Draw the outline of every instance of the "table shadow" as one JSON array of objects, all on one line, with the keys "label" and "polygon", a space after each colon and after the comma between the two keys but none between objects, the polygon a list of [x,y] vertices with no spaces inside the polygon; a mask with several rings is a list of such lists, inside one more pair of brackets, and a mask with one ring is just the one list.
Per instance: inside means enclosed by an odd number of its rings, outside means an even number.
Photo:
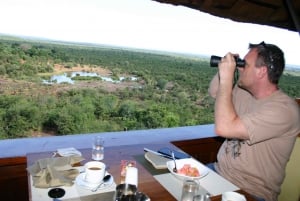
[{"label": "table shadow", "polygon": [[113,191],[109,192],[107,192],[96,194],[91,195],[83,196],[79,198],[76,198],[64,199],[64,201],[97,201],[102,200],[104,201],[109,200],[113,200],[115,192]]},{"label": "table shadow", "polygon": [[141,155],[134,155],[133,158],[140,164],[152,175],[157,175],[162,174],[169,173],[168,169],[157,169],[154,167],[153,166],[150,162],[146,160],[143,154]]}]

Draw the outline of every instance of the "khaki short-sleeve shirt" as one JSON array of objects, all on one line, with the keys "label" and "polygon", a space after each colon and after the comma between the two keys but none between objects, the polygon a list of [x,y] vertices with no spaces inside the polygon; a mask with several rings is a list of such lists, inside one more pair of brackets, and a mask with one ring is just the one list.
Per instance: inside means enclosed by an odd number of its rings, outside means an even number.
[{"label": "khaki short-sleeve shirt", "polygon": [[299,107],[295,101],[280,90],[276,91],[271,96],[261,100],[257,100],[251,96],[248,92],[235,86],[233,93],[233,101],[237,113],[246,127],[251,139],[245,141],[231,140],[226,140],[221,147],[217,156],[218,160],[216,167],[217,171],[223,176],[247,192],[258,196],[270,201],[276,201],[280,191],[280,187],[283,181],[285,174],[285,167],[289,158],[297,136],[300,132],[300,112]]}]

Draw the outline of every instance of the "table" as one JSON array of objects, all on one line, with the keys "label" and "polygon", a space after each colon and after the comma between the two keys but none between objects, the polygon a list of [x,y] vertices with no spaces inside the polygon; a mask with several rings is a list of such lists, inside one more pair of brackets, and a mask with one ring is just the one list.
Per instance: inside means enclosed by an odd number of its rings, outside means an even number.
[{"label": "table", "polygon": [[[128,145],[130,146],[106,147],[105,150],[105,156],[103,162],[108,166],[108,170],[110,174],[112,174],[117,184],[120,182],[120,164],[121,160],[137,160],[133,157],[144,153],[143,149],[145,145]],[[140,191],[146,194],[153,200],[175,201],[176,200],[151,174],[139,163],[137,163],[139,183],[138,187],[139,191]],[[31,165],[37,160],[43,158],[47,158],[51,157],[52,153],[46,152],[42,153],[33,153],[27,155],[27,166]],[[82,149],[80,150],[85,160],[81,162],[83,164],[91,160],[91,149]],[[29,197],[31,201],[36,201],[32,199],[31,191],[32,193],[30,174],[29,177]],[[149,148],[157,149],[163,146],[167,146],[164,144],[162,145],[153,145]]]},{"label": "table", "polygon": [[[167,147],[175,149],[179,149],[170,143],[166,144],[147,144],[127,145],[115,147],[105,147],[105,156],[103,162],[109,167],[108,172],[113,175],[116,184],[120,183],[120,168],[121,160],[133,160],[137,161],[138,175],[138,190],[146,194],[150,197],[152,201],[174,201],[177,199],[154,177],[153,173],[149,173],[149,168],[153,168],[151,164],[142,157],[144,153],[143,147],[149,148],[153,150],[157,150],[163,147]],[[52,153],[48,152],[44,152],[42,153],[32,153],[27,155],[27,166],[31,165],[37,160],[43,158],[47,158],[51,157]],[[82,166],[86,162],[91,160],[91,148],[89,149],[82,149],[80,150],[85,160],[81,162]],[[29,195],[30,201],[41,201],[39,200],[35,200],[32,194],[31,176],[28,174]],[[214,176],[215,188],[218,188],[218,181],[224,181],[225,179],[218,175],[213,172],[212,176]],[[233,189],[245,195],[246,195],[248,201],[254,201],[247,193],[234,187],[233,183],[229,189]],[[213,201],[221,201],[221,195],[217,195],[210,198]],[[232,184],[226,180],[225,184]],[[167,173],[165,169],[165,173]],[[143,158],[139,159],[136,158]]]}]

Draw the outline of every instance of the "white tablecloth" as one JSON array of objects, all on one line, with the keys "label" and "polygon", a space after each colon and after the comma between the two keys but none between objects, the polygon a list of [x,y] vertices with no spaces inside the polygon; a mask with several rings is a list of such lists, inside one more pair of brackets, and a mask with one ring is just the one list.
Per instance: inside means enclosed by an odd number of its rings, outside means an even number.
[{"label": "white tablecloth", "polygon": [[[199,180],[200,184],[200,193],[203,194],[208,193],[213,196],[221,194],[228,191],[234,191],[239,190],[239,188],[218,174],[211,170],[209,170],[209,173],[204,177]],[[155,175],[154,178],[163,186],[167,189],[169,193],[173,195],[177,200],[180,200],[182,190],[183,182],[175,177],[170,173],[166,173],[166,174]]]},{"label": "white tablecloth", "polygon": [[[101,189],[95,192],[93,192],[90,190],[84,188],[75,184],[71,186],[66,186],[58,187],[64,189],[66,193],[65,194],[62,198],[59,198],[59,200],[72,200],[76,201],[89,200],[85,198],[89,197],[88,196],[92,197],[96,197],[98,193],[100,198],[101,196],[100,194],[108,192],[114,192],[116,187],[116,185],[114,181],[111,185],[103,189]],[[32,176],[30,176],[31,182],[30,181],[31,187],[31,201],[53,201],[53,199],[48,196],[48,193],[51,188],[47,188],[45,189],[41,188],[37,188],[33,186],[32,185]]]}]

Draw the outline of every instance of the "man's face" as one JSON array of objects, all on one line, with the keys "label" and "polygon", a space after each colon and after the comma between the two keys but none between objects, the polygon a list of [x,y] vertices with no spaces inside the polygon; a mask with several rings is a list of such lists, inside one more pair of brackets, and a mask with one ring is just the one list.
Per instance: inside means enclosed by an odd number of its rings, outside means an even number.
[{"label": "man's face", "polygon": [[250,91],[254,84],[256,79],[255,73],[256,71],[255,63],[257,58],[257,53],[256,49],[251,49],[246,55],[244,58],[246,62],[245,67],[243,68],[238,68],[240,73],[239,78],[238,84],[240,87]]}]

